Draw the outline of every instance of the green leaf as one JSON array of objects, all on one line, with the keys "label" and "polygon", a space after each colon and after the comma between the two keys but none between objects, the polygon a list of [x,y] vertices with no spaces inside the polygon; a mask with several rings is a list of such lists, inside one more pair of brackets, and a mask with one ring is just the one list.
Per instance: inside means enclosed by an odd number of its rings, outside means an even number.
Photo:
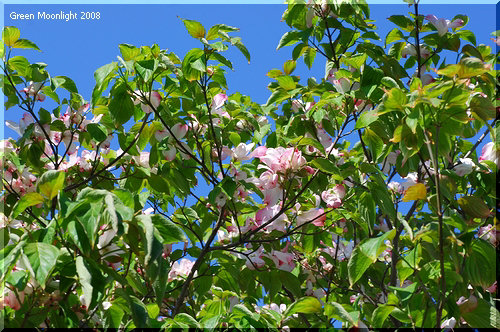
[{"label": "green leaf", "polygon": [[11,58],[10,58],[8,62],[8,66],[11,70],[16,71],[21,76],[26,76],[30,65],[29,61],[24,57],[22,56],[15,56]]},{"label": "green leaf", "polygon": [[15,43],[19,38],[20,37],[20,33],[19,29],[13,26],[5,26],[3,30],[2,38],[5,45],[12,47],[14,47]]},{"label": "green leaf", "polygon": [[[201,328],[201,326],[193,317],[186,313],[179,313],[174,317],[174,321],[180,323],[184,324],[190,327],[199,328]],[[234,313],[234,309],[233,307],[233,311]]]},{"label": "green leaf", "polygon": [[295,44],[296,43],[300,40],[300,32],[295,30],[293,30],[285,33],[281,38],[277,47],[277,51],[278,50],[283,47]]},{"label": "green leaf", "polygon": [[296,61],[294,60],[288,60],[284,63],[283,67],[283,71],[284,71],[286,75],[289,75],[295,70],[296,66]]},{"label": "green leaf", "polygon": [[153,74],[157,67],[157,61],[155,60],[142,60],[140,61],[136,61],[134,65],[137,72],[142,78],[145,82],[146,82],[150,81],[153,75]]},{"label": "green leaf", "polygon": [[387,45],[400,40],[404,40],[404,36],[402,32],[397,28],[395,28],[389,32],[386,37],[385,42],[385,47],[387,47]]},{"label": "green leaf", "polygon": [[15,48],[30,49],[34,49],[38,51],[41,51],[36,44],[26,39],[18,39],[14,44],[12,47]]},{"label": "green leaf", "polygon": [[117,127],[127,122],[131,118],[134,113],[134,104],[131,98],[125,85],[126,84],[118,83],[112,88],[112,98],[109,104],[108,108],[110,116],[114,123]]},{"label": "green leaf", "polygon": [[291,76],[281,76],[276,78],[279,84],[283,89],[288,90],[292,90],[296,88],[296,83]]},{"label": "green leaf", "polygon": [[141,328],[147,327],[148,317],[148,312],[146,307],[143,302],[136,297],[134,296],[130,296],[128,300],[130,307],[133,321],[136,327]]},{"label": "green leaf", "polygon": [[35,274],[35,278],[40,285],[45,289],[45,283],[47,278],[50,274],[56,263],[60,252],[58,248],[50,244],[36,242],[38,243],[28,243],[24,248],[24,252],[26,255]]},{"label": "green leaf", "polygon": [[103,85],[108,77],[117,69],[117,65],[116,61],[111,63],[107,64],[99,68],[94,72],[94,76],[96,83],[96,89],[97,87],[100,91],[102,87],[103,89]]},{"label": "green leaf", "polygon": [[78,90],[73,80],[68,77],[64,76],[56,76],[51,79],[51,82],[54,87],[53,88],[54,90],[61,86],[68,91],[74,93],[78,93]]},{"label": "green leaf", "polygon": [[353,326],[357,326],[357,323],[352,317],[345,309],[342,305],[336,302],[331,302],[325,305],[325,315],[329,318],[334,318],[340,321],[349,323]]},{"label": "green leaf", "polygon": [[32,193],[28,193],[21,197],[21,198],[16,204],[13,209],[11,216],[11,218],[15,218],[20,214],[27,208],[38,204],[43,202],[44,198],[40,194],[35,192],[30,192]]},{"label": "green leaf", "polygon": [[239,28],[234,27],[223,24],[216,24],[210,28],[206,36],[206,40],[209,41],[220,37],[219,31],[223,33],[222,34],[229,32],[239,31]]},{"label": "green leaf", "polygon": [[111,307],[106,311],[107,318],[106,323],[107,321],[107,327],[112,328],[119,328],[121,322],[124,315],[124,311],[120,308],[120,306],[113,303]]},{"label": "green leaf", "polygon": [[231,41],[232,45],[236,46],[245,57],[247,60],[249,64],[250,62],[250,54],[249,52],[242,42],[240,38],[234,37],[236,38],[231,38]]},{"label": "green leaf", "polygon": [[148,180],[149,185],[155,190],[161,193],[164,193],[169,194],[170,192],[169,185],[167,181],[162,177],[158,175],[152,173]]},{"label": "green leaf", "polygon": [[388,20],[392,22],[401,28],[406,31],[411,32],[414,28],[415,23],[409,18],[403,15],[393,15],[388,18]]},{"label": "green leaf", "polygon": [[304,297],[297,300],[289,306],[283,315],[286,317],[288,317],[296,313],[316,313],[321,312],[322,306],[318,299],[314,297]]},{"label": "green leaf", "polygon": [[37,186],[38,191],[44,196],[50,200],[55,197],[64,186],[64,182],[66,174],[65,172],[53,170],[50,170],[46,172],[39,178]]},{"label": "green leaf", "polygon": [[378,113],[374,110],[369,110],[371,111],[363,112],[356,122],[355,130],[356,129],[360,129],[366,127],[367,127],[378,119]]},{"label": "green leaf", "polygon": [[379,255],[385,250],[386,246],[384,243],[385,240],[393,238],[396,230],[394,229],[389,232],[384,233],[382,236],[364,240],[359,244],[354,249],[348,263],[348,268],[349,282],[352,287],[363,275],[368,268],[375,262],[376,262]]},{"label": "green leaf", "polygon": [[188,32],[192,37],[197,38],[204,38],[205,36],[205,29],[202,24],[196,21],[192,20],[185,19],[181,19],[183,22]]},{"label": "green leaf", "polygon": [[181,228],[176,225],[161,215],[156,214],[154,215],[149,215],[154,226],[155,226],[163,240],[162,243],[167,244],[178,242],[182,242],[186,240],[185,236]]},{"label": "green leaf", "polygon": [[461,208],[469,215],[474,218],[484,218],[488,217],[491,213],[488,207],[481,198],[474,196],[466,196],[459,198],[458,202]]},{"label": "green leaf", "polygon": [[465,262],[465,267],[464,271],[468,278],[470,283],[475,286],[479,286],[486,288],[492,285],[495,281],[496,274],[495,267],[495,248],[488,242],[482,239],[475,239],[472,244],[469,250],[469,256]]},{"label": "green leaf", "polygon": [[102,142],[107,139],[107,131],[104,126],[96,123],[91,123],[87,125],[87,130],[94,139],[98,142]]},{"label": "green leaf", "polygon": [[477,306],[474,310],[466,312],[461,312],[461,315],[466,322],[473,328],[493,328],[500,329],[500,312],[496,308],[492,306],[482,298],[477,298]]},{"label": "green leaf", "polygon": [[330,174],[336,174],[336,175],[340,174],[340,170],[339,169],[331,160],[323,158],[315,158],[311,163],[312,166],[319,169],[323,172]]},{"label": "green leaf", "polygon": [[193,81],[199,79],[201,75],[201,72],[192,66],[195,62],[202,58],[203,54],[204,56],[204,51],[200,49],[196,48],[194,48],[189,51],[184,58],[182,64],[182,71],[184,75],[185,78],[189,81]]},{"label": "green leaf", "polygon": [[373,311],[372,316],[372,320],[371,325],[374,327],[380,328],[384,326],[383,325],[388,316],[391,314],[395,307],[390,305],[381,305],[383,306],[379,306]]},{"label": "green leaf", "polygon": [[119,46],[120,52],[124,61],[134,60],[136,57],[140,55],[140,49],[132,45],[128,44],[119,44]]},{"label": "green leaf", "polygon": [[316,49],[311,47],[309,47],[305,50],[304,55],[304,62],[307,66],[310,70],[314,62],[316,55]]}]

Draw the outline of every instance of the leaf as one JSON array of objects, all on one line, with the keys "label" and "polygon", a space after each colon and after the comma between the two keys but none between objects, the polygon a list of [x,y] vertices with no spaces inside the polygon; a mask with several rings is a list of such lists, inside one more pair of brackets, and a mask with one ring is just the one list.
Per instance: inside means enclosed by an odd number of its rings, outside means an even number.
[{"label": "leaf", "polygon": [[60,252],[58,248],[50,244],[37,242],[35,243],[28,243],[24,248],[24,252],[26,255],[35,274],[35,278],[40,285],[45,289],[45,283],[47,278],[52,270],[55,266],[58,257]]},{"label": "leaf", "polygon": [[30,66],[30,64],[26,58],[22,56],[14,56],[8,60],[8,65],[11,70],[16,70],[19,75],[24,76],[26,75],[28,70]]},{"label": "leaf", "polygon": [[295,44],[296,43],[300,40],[300,32],[295,30],[293,30],[285,33],[281,38],[277,47],[277,51],[278,50],[283,47]]},{"label": "leaf", "polygon": [[20,37],[20,33],[19,29],[13,26],[5,26],[3,30],[2,38],[5,45],[12,47],[14,47],[15,43],[19,38]]},{"label": "leaf", "polygon": [[26,39],[18,39],[14,44],[12,47],[15,48],[30,49],[34,49],[38,51],[41,51],[36,44]]},{"label": "leaf", "polygon": [[[186,313],[179,313],[174,317],[174,321],[180,323],[186,324],[187,326],[197,328],[201,328],[201,325],[191,316]],[[236,306],[232,308],[234,313],[234,310]]]},{"label": "leaf", "polygon": [[316,55],[316,49],[311,47],[309,47],[305,50],[304,55],[304,62],[307,66],[310,70],[314,62]]},{"label": "leaf", "polygon": [[139,328],[143,328],[147,326],[148,318],[148,312],[146,307],[143,302],[136,297],[131,295],[128,299],[132,315],[133,323],[134,321],[135,326]]},{"label": "leaf", "polygon": [[249,52],[242,42],[240,38],[232,38],[231,41],[232,44],[237,47],[240,51],[245,57],[247,60],[249,64],[250,62],[250,54]]},{"label": "leaf", "polygon": [[98,142],[102,142],[107,139],[107,132],[104,126],[101,125],[96,123],[91,123],[87,125],[87,130],[92,137],[93,138]]},{"label": "leaf", "polygon": [[491,328],[500,329],[500,312],[496,308],[492,306],[482,298],[478,298],[477,301],[478,302],[477,306],[474,310],[467,312],[462,312],[461,315],[466,322],[473,328]]},{"label": "leaf", "polygon": [[312,166],[319,169],[323,172],[330,174],[340,174],[340,170],[331,160],[323,158],[315,158],[311,163]]},{"label": "leaf", "polygon": [[205,36],[205,29],[202,24],[196,21],[192,20],[185,19],[181,19],[183,22],[188,32],[192,37],[197,38],[204,38]]},{"label": "leaf", "polygon": [[78,90],[73,80],[68,77],[64,76],[56,76],[51,79],[52,86],[53,84],[54,86],[54,90],[61,86],[68,91],[74,93],[78,93]]},{"label": "leaf", "polygon": [[492,285],[495,281],[496,274],[495,267],[495,248],[488,242],[482,239],[474,239],[469,250],[469,255],[465,262],[465,273],[468,278],[470,283],[474,286],[479,286],[486,288]]},{"label": "leaf", "polygon": [[64,182],[66,174],[65,172],[53,170],[49,170],[40,177],[38,181],[37,188],[40,193],[48,199],[51,200],[55,197],[64,186]]},{"label": "leaf", "polygon": [[189,51],[184,58],[182,64],[182,71],[184,75],[185,78],[189,81],[193,81],[199,79],[201,75],[201,72],[192,66],[195,62],[202,58],[203,54],[204,56],[204,51],[200,49],[196,48],[194,48]]},{"label": "leaf", "polygon": [[131,118],[134,113],[134,104],[129,94],[125,85],[126,84],[118,83],[112,88],[112,98],[109,104],[108,108],[110,116],[114,123],[117,127],[127,122]]},{"label": "leaf", "polygon": [[368,126],[372,123],[376,121],[378,118],[378,113],[374,110],[369,110],[371,111],[363,112],[356,122],[355,130],[356,129],[360,129]]},{"label": "leaf", "polygon": [[322,306],[318,299],[314,297],[304,297],[297,300],[289,306],[283,315],[286,317],[288,317],[296,313],[314,313],[321,312]]},{"label": "leaf", "polygon": [[356,246],[353,251],[348,263],[348,271],[349,281],[352,286],[362,277],[364,273],[373,263],[377,261],[378,256],[385,250],[386,246],[384,241],[389,239],[390,240],[394,237],[396,230],[394,229],[385,233],[381,236],[376,238],[366,239]]},{"label": "leaf", "polygon": [[372,315],[372,319],[371,326],[379,328],[383,327],[383,324],[387,318],[391,313],[394,309],[396,307],[389,305],[381,305],[383,306],[379,306],[373,311]]},{"label": "leaf", "polygon": [[397,28],[395,28],[389,32],[386,37],[385,41],[385,45],[387,48],[387,45],[400,40],[404,40],[404,36],[402,32]]},{"label": "leaf", "polygon": [[119,46],[120,52],[124,61],[134,60],[136,57],[140,55],[140,49],[132,45],[128,44],[119,44]]},{"label": "leaf", "polygon": [[345,309],[342,305],[336,302],[331,302],[325,305],[325,315],[329,318],[334,318],[341,321],[346,322],[347,322],[353,326],[357,326],[357,323],[352,317]]},{"label": "leaf", "polygon": [[415,183],[417,184],[413,185],[407,189],[404,196],[402,200],[404,202],[410,202],[408,201],[414,200],[425,199],[427,195],[427,192],[425,184],[421,183]]},{"label": "leaf", "polygon": [[276,78],[279,84],[283,89],[288,90],[292,90],[296,88],[296,83],[291,76],[281,76]]},{"label": "leaf", "polygon": [[145,82],[146,82],[150,81],[153,75],[153,74],[157,67],[157,61],[155,60],[142,60],[140,61],[136,61],[134,65],[137,72],[142,78]]},{"label": "leaf", "polygon": [[474,196],[467,196],[459,198],[458,202],[461,208],[469,215],[474,218],[487,218],[491,213],[488,207],[481,198]]},{"label": "leaf", "polygon": [[226,32],[230,32],[239,31],[239,28],[234,27],[223,24],[216,24],[210,28],[206,36],[206,40],[209,41],[220,37],[219,31],[220,32],[224,33]]},{"label": "leaf", "polygon": [[296,61],[294,60],[288,60],[284,63],[283,68],[283,69],[286,75],[289,75],[295,70],[296,66]]},{"label": "leaf", "polygon": [[44,198],[40,194],[35,192],[30,192],[32,193],[28,193],[21,197],[21,198],[16,204],[13,209],[11,216],[11,218],[15,218],[20,214],[27,208],[38,204],[43,202]]},{"label": "leaf", "polygon": [[98,88],[98,90],[101,90],[103,84],[110,75],[111,74],[115,71],[117,67],[117,63],[116,62],[112,62],[112,63],[107,64],[99,68],[94,72],[94,76],[96,83],[96,88]]}]

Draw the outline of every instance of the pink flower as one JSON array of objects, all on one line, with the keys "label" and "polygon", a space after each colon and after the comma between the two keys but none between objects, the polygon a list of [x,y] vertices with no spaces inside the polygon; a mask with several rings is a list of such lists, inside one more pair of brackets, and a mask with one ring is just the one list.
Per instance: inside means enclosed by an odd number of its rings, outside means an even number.
[{"label": "pink flower", "polygon": [[[403,49],[401,54],[403,58],[405,58],[409,55],[417,57],[417,52],[416,48],[413,44],[407,43],[405,47]],[[420,55],[422,59],[427,59],[430,55],[430,50],[426,48],[423,44],[420,44]]]},{"label": "pink flower", "polygon": [[342,200],[345,195],[345,188],[343,185],[339,184],[333,188],[322,192],[321,196],[323,200],[327,205],[327,207],[332,208],[337,208],[341,206],[342,204]]},{"label": "pink flower", "polygon": [[326,219],[326,214],[324,214],[324,210],[320,208],[321,209],[314,209],[316,208],[303,212],[297,215],[297,226],[299,226],[303,224],[312,220],[315,220],[311,223],[314,225],[320,227],[324,226],[324,223]]},{"label": "pink flower", "polygon": [[175,279],[183,279],[183,278],[188,276],[195,262],[184,258],[180,260],[180,264],[179,261],[174,262],[170,271],[168,275],[168,282],[170,282]]},{"label": "pink flower", "polygon": [[8,120],[6,122],[6,126],[10,128],[15,131],[22,137],[27,127],[31,124],[35,122],[32,116],[28,113],[24,113],[18,124],[15,122]]},{"label": "pink flower", "polygon": [[272,259],[278,269],[290,272],[295,268],[295,259],[293,254],[279,251],[272,250],[270,255],[266,255],[271,259]]},{"label": "pink flower", "polygon": [[139,156],[134,156],[132,157],[136,164],[142,167],[146,168],[150,168],[149,163],[149,152],[141,152]]},{"label": "pink flower", "polygon": [[492,285],[485,289],[485,291],[486,291],[493,294],[494,293],[496,293],[497,289],[497,281],[495,281]]},{"label": "pink flower", "polygon": [[137,90],[133,93],[136,97],[134,104],[136,105],[140,103],[141,104],[141,108],[144,113],[150,113],[154,110],[150,107],[149,103],[156,109],[158,108],[161,102],[162,97],[161,96],[157,91],[146,92],[142,92],[138,90]]},{"label": "pink flower", "polygon": [[491,224],[483,227],[480,227],[479,230],[478,236],[483,239],[489,241],[492,245],[496,246],[497,244],[500,240],[500,231],[499,231],[494,227],[495,226]]},{"label": "pink flower", "polygon": [[232,149],[232,157],[237,161],[242,161],[251,159],[250,155],[250,151],[254,148],[255,143],[246,144],[244,143],[240,143],[240,144]]},{"label": "pink flower", "polygon": [[2,306],[1,304],[2,310],[4,306],[8,306],[14,310],[18,310],[22,307],[21,306],[24,301],[24,292],[22,291],[17,292],[19,297],[20,298],[17,297],[15,292],[7,288],[5,288],[5,290],[7,294],[5,295],[4,293],[3,304]]},{"label": "pink flower", "polygon": [[443,36],[447,33],[449,28],[454,29],[459,27],[463,25],[464,24],[463,20],[459,19],[457,19],[450,23],[450,21],[443,18],[438,19],[435,15],[428,15],[425,17],[438,31],[439,36]]},{"label": "pink flower", "polygon": [[479,158],[479,162],[483,161],[484,160],[488,160],[493,162],[497,165],[497,169],[500,165],[498,157],[498,152],[493,142],[488,142],[490,143],[485,144],[482,149],[481,155]]},{"label": "pink flower", "polygon": [[[280,206],[277,204],[273,206],[268,206],[256,212],[255,221],[257,225],[261,225],[266,223],[270,221],[275,215],[277,215],[280,210]],[[283,212],[282,214],[265,227],[266,232],[270,232],[273,230],[277,230],[281,232],[285,232],[286,224],[288,220],[286,216]]]},{"label": "pink flower", "polygon": [[288,170],[297,171],[305,165],[306,161],[299,150],[295,148],[287,148],[280,147],[276,148],[270,148],[266,150],[266,154],[259,159],[271,170],[275,172],[280,172],[284,173]]},{"label": "pink flower", "polygon": [[227,95],[223,93],[220,93],[215,96],[214,96],[212,104],[212,111],[214,111],[222,107],[224,104],[228,99]]},{"label": "pink flower", "polygon": [[[264,256],[263,251],[264,249],[261,245],[257,250],[245,256],[243,256],[246,260],[246,266],[251,270],[255,270],[255,267],[260,268],[264,266],[266,262],[261,258]],[[245,252],[246,254],[249,252]]]},{"label": "pink flower", "polygon": [[35,97],[36,95],[36,100],[43,102],[45,100],[46,96],[39,91],[42,89],[43,82],[36,82],[30,81],[29,86],[20,91],[25,93],[27,97]]}]

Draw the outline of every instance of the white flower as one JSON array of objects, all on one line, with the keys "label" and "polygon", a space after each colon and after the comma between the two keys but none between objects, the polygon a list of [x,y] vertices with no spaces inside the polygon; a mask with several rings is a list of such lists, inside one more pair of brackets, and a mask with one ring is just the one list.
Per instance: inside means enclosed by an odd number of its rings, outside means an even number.
[{"label": "white flower", "polygon": [[459,159],[461,163],[454,167],[454,169],[455,173],[459,176],[463,176],[471,173],[475,167],[475,165],[471,158],[461,158]]}]

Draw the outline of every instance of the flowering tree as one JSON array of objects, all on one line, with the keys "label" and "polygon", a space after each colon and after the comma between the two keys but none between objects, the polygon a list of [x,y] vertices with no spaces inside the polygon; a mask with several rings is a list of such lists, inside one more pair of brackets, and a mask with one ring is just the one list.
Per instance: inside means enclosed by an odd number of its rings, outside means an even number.
[{"label": "flowering tree", "polygon": [[[368,4],[323,3],[289,4],[282,18],[291,29],[280,39],[278,48],[294,45],[292,59],[269,71],[271,95],[264,106],[239,93],[227,97],[225,71],[233,63],[222,54],[234,46],[250,61],[250,55],[233,27],[218,23],[207,31],[199,22],[182,19],[189,34],[201,43],[181,58],[158,47],[119,45],[119,59],[95,71],[95,88],[87,101],[68,76],[50,76],[45,64],[31,62],[15,53],[20,48],[39,50],[33,42],[20,38],[20,30],[10,26],[3,29],[3,89],[7,111],[23,110],[19,123],[6,122],[20,137],[2,141],[3,198],[1,269],[3,318],[7,327],[279,327],[328,327],[339,321],[346,327],[500,327],[500,315],[495,307],[496,283],[495,175],[498,165],[496,131],[496,56],[489,46],[477,45],[474,34],[466,29],[468,18],[459,14],[451,20],[419,13],[418,2],[408,1],[413,13],[388,17],[395,26],[381,46],[374,22],[370,21]],[[326,76],[320,81],[310,77],[305,85],[292,74],[300,57],[309,68],[315,60],[325,60]],[[446,64],[442,52],[455,52],[459,62]],[[59,105],[51,112],[43,107],[47,96]],[[478,153],[478,145],[490,136],[492,140]],[[207,186],[209,195],[199,194]]]}]

